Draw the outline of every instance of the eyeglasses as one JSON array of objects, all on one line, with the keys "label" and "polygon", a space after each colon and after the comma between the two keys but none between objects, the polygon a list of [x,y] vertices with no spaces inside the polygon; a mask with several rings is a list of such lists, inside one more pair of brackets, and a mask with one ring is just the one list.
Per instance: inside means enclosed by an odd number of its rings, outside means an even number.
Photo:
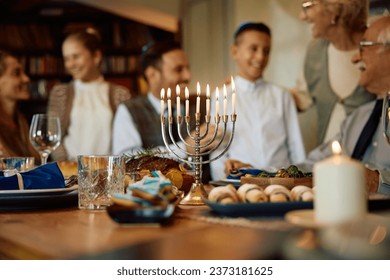
[{"label": "eyeglasses", "polygon": [[382,42],[366,41],[360,41],[359,46],[360,54],[362,53],[365,47],[378,46],[376,45],[390,46],[390,42]]},{"label": "eyeglasses", "polygon": [[319,1],[306,1],[302,2],[301,6],[306,16],[307,14],[307,10],[313,6],[319,3],[317,2]]}]

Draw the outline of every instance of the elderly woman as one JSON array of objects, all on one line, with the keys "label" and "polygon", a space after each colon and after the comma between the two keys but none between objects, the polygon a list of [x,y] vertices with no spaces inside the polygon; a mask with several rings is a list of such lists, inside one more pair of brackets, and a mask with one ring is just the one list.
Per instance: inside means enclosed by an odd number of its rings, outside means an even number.
[{"label": "elderly woman", "polygon": [[5,51],[0,50],[0,128],[0,157],[17,156],[34,156],[38,162],[39,156],[30,143],[29,138],[29,127],[27,122],[23,115],[18,111],[18,101],[30,99],[30,95],[28,90],[29,78],[25,73],[21,64],[15,56]]},{"label": "elderly woman", "polygon": [[100,37],[93,28],[81,31],[72,33],[65,38],[62,47],[65,68],[72,76],[73,80],[69,83],[57,85],[52,90],[50,94],[49,101],[48,112],[58,114],[60,118],[63,139],[60,146],[51,155],[54,160],[73,160],[80,154],[98,155],[111,154],[111,145],[112,123],[114,114],[119,103],[130,98],[129,90],[125,87],[108,82],[104,79],[100,67],[102,60],[102,46]]},{"label": "elderly woman", "polygon": [[304,111],[314,104],[317,108],[318,119],[317,128],[317,145],[325,142],[333,137],[339,129],[342,121],[355,109],[361,105],[375,98],[358,84],[359,76],[359,69],[351,63],[352,56],[359,49],[359,42],[362,38],[365,30],[368,13],[368,0],[319,0],[317,1],[306,1],[302,3],[301,19],[311,24],[313,40],[308,47],[304,67],[304,81],[299,82],[301,86],[291,90],[299,110]]}]

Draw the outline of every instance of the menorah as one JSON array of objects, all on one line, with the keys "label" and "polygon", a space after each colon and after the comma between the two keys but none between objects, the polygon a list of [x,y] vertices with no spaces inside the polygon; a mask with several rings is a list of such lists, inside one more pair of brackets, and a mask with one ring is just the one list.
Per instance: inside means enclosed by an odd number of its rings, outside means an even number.
[{"label": "menorah", "polygon": [[[201,144],[201,142],[208,135],[211,122],[210,107],[210,89],[208,84],[206,88],[206,104],[205,125],[206,129],[201,134],[200,91],[200,86],[198,81],[197,86],[196,111],[194,115],[195,119],[195,124],[191,126],[191,119],[189,109],[189,92],[187,86],[185,89],[185,114],[184,119],[179,109],[176,112],[176,124],[174,124],[174,117],[172,114],[171,91],[168,87],[167,92],[168,122],[163,113],[161,115],[161,130],[164,143],[169,152],[181,161],[190,165],[195,172],[195,181],[192,185],[188,194],[181,200],[180,204],[185,205],[205,205],[203,197],[208,198],[202,182],[202,165],[216,160],[223,156],[227,151],[233,140],[236,119],[235,106],[235,100],[236,96],[234,84],[234,80],[232,78],[232,112],[231,116],[232,128],[231,134],[227,136],[228,123],[229,119],[227,112],[227,96],[226,85],[224,85],[223,115],[219,115],[219,89],[216,87],[216,105],[215,103],[216,114],[214,118],[215,122],[215,130],[210,139]],[[177,129],[179,139],[185,146],[190,148],[191,152],[184,148],[179,146],[174,138],[173,129]],[[186,134],[193,140],[192,144],[185,140],[182,133],[182,125],[185,125]],[[177,109],[180,108],[180,87],[176,85],[177,103]],[[165,90],[161,90],[161,111],[164,112],[164,100]],[[203,161],[203,157],[212,153],[218,149],[218,154]],[[220,128],[221,120],[223,125],[222,136],[217,138],[218,132]],[[174,149],[170,146],[170,142],[174,144]],[[225,138],[230,138],[226,142]],[[224,143],[224,146],[220,146]]]}]

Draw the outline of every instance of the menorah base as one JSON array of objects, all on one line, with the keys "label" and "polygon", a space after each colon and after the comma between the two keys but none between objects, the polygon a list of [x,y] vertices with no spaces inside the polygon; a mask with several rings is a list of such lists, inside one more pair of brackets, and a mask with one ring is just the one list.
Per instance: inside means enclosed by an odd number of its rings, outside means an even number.
[{"label": "menorah base", "polygon": [[207,194],[206,191],[205,191],[202,183],[193,183],[191,187],[191,189],[189,193],[181,200],[179,204],[182,205],[205,205],[205,201],[204,203],[203,198],[207,198]]}]

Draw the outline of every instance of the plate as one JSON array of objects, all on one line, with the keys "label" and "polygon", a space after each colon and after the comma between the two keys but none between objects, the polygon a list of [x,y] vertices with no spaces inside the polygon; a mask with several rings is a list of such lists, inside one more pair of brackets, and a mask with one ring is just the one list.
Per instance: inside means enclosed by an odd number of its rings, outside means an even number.
[{"label": "plate", "polygon": [[107,207],[107,212],[110,217],[116,222],[122,224],[137,224],[158,223],[162,223],[167,222],[169,218],[170,218],[174,211],[175,207],[174,205],[170,204],[165,208],[159,207],[148,207],[132,209],[128,207],[123,206],[116,204]]},{"label": "plate", "polygon": [[228,184],[232,184],[235,187],[239,187],[241,185],[240,180],[241,179],[219,179],[221,180],[209,181],[209,184],[216,186],[224,186]]},{"label": "plate", "polygon": [[41,190],[41,192],[35,192],[36,190],[34,192],[28,193],[27,190],[11,192],[5,193],[7,194],[0,193],[0,211],[13,211],[34,210],[66,208],[73,207],[77,207],[78,203],[78,194],[77,185],[69,188],[61,189],[57,191],[57,189],[51,189]]},{"label": "plate", "polygon": [[279,202],[257,203],[230,203],[228,204],[211,202],[205,199],[205,203],[209,206],[217,213],[226,216],[238,217],[249,216],[255,217],[256,216],[282,216],[286,213],[293,210],[300,209],[313,209],[313,202]]},{"label": "plate", "polygon": [[18,196],[39,195],[43,195],[41,194],[50,195],[58,195],[73,191],[78,189],[78,185],[74,185],[74,186],[67,188],[63,188],[43,189],[36,189],[16,190],[6,190],[0,191],[0,197],[9,196]]}]

